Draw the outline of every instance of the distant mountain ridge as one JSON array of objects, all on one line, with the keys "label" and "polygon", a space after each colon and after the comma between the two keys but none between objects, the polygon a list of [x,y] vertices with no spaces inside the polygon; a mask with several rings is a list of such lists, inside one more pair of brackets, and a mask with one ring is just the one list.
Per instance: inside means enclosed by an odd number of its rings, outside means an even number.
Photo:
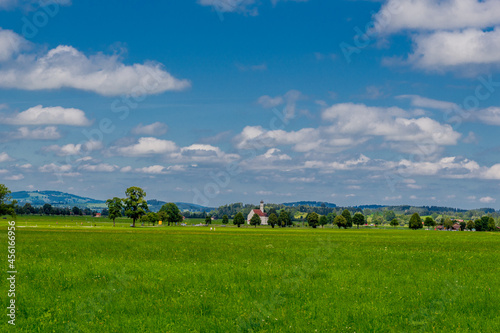
[{"label": "distant mountain ridge", "polygon": [[308,201],[297,201],[299,202],[295,202],[283,203],[284,206],[291,207],[303,206],[318,207],[323,207],[322,205],[324,205],[324,207],[330,208],[335,208],[338,206],[335,204],[326,202]]},{"label": "distant mountain ridge", "polygon": [[[24,205],[25,203],[29,203],[34,206],[42,206],[45,204],[49,204],[55,207],[71,207],[76,206],[80,208],[89,208],[93,210],[101,210],[107,207],[105,201],[76,195],[58,191],[18,191],[11,194],[12,198],[18,202],[18,205]],[[181,202],[175,202],[181,211],[202,212],[208,212],[214,209],[214,208]],[[154,199],[147,201],[151,211],[158,211],[165,202]]]}]

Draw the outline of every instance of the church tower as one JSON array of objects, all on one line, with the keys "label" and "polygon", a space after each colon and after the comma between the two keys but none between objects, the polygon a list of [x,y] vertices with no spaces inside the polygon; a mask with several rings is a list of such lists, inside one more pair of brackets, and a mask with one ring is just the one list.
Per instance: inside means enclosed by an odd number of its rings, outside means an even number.
[{"label": "church tower", "polygon": [[265,201],[261,200],[260,205],[260,209],[263,214],[264,212],[264,202]]}]

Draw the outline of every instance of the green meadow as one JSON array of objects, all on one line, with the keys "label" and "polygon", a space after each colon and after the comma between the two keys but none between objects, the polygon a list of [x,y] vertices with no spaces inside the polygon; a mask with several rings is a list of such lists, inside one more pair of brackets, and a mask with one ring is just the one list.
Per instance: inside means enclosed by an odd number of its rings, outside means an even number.
[{"label": "green meadow", "polygon": [[[15,329],[9,326],[5,314],[0,324],[0,331],[41,332],[500,332],[500,233],[357,229],[348,230],[291,228],[287,229],[218,227],[211,231],[209,227],[147,227],[129,228],[130,220],[120,219],[114,229],[108,220],[81,217],[26,219],[18,217],[16,232],[16,297],[17,313]],[[0,224],[3,274],[7,271],[7,220],[1,219]],[[1,279],[2,306],[5,310],[9,301],[7,279]]]}]

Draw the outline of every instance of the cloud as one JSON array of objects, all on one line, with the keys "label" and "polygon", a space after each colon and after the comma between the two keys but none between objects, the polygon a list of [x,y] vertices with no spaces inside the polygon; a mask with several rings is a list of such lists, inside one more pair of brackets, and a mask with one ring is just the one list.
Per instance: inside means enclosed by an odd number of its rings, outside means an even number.
[{"label": "cloud", "polygon": [[1,153],[0,154],[0,163],[3,162],[4,162],[12,160],[12,159],[7,153],[3,152]]},{"label": "cloud", "polygon": [[429,142],[439,145],[456,145],[461,134],[454,131],[450,125],[443,125],[436,121],[426,117],[415,119],[409,118],[407,112],[401,109],[393,107],[387,108],[369,107],[363,104],[344,103],[335,105],[330,108],[325,110],[323,114],[323,119],[334,123],[330,131],[349,135],[374,136],[379,136],[383,137],[388,141]]},{"label": "cloud", "polygon": [[86,153],[96,150],[102,149],[103,147],[102,142],[98,141],[88,141],[82,144],[68,144],[61,146],[57,145],[53,145],[43,148],[43,150],[49,152],[53,152],[60,156],[80,155]]},{"label": "cloud", "polygon": [[261,126],[248,126],[243,129],[242,133],[235,137],[237,149],[258,149],[268,147],[275,147],[279,145],[293,145],[295,151],[304,152],[308,151],[312,149],[317,149],[321,147],[323,142],[320,138],[320,134],[319,130],[311,128],[306,128],[296,131],[292,131],[288,132],[283,130],[277,130],[271,131],[263,129]]},{"label": "cloud", "polygon": [[32,164],[26,163],[27,164],[19,165],[19,168],[26,169],[31,169],[33,167]]},{"label": "cloud", "polygon": [[491,31],[484,31],[476,29],[469,29],[461,31],[439,31],[432,34],[428,34],[418,35],[413,38],[414,44],[414,52],[408,56],[408,62],[420,68],[441,71],[448,68],[459,68],[470,65],[487,65],[500,63],[500,28],[496,28]]},{"label": "cloud", "polygon": [[418,107],[435,109],[440,110],[454,110],[460,108],[457,104],[450,102],[442,101],[428,98],[416,95],[402,95],[395,97],[398,99],[410,99],[412,106]]},{"label": "cloud", "polygon": [[482,203],[491,204],[491,203],[495,203],[496,201],[497,200],[491,197],[487,196],[488,197],[483,197],[478,200]]},{"label": "cloud", "polygon": [[260,97],[257,102],[265,108],[273,108],[283,104],[287,104],[286,105],[283,111],[284,116],[285,120],[291,119],[295,117],[296,109],[296,105],[298,101],[304,98],[304,95],[299,91],[295,90],[291,90],[282,96],[273,97],[266,95]]},{"label": "cloud", "polygon": [[24,179],[24,175],[22,174],[16,174],[18,175],[14,175],[6,177],[5,178],[6,180],[15,181],[16,181]]},{"label": "cloud", "polygon": [[274,130],[267,130],[259,126],[246,126],[241,133],[235,137],[236,147],[240,149],[255,149],[275,147],[282,145],[292,145],[294,150],[298,152],[308,152],[313,151],[324,152],[336,152],[357,146],[377,137],[381,137],[387,142],[391,143],[391,147],[396,150],[406,152],[410,151],[422,155],[431,155],[439,151],[441,146],[456,145],[462,134],[454,131],[450,125],[441,123],[426,117],[412,118],[408,112],[402,109],[394,107],[387,108],[371,107],[362,104],[344,103],[335,105],[324,110],[322,114],[324,125],[317,128],[304,128],[296,131]]},{"label": "cloud", "polygon": [[182,148],[177,152],[170,154],[170,158],[178,162],[196,162],[219,163],[226,163],[238,160],[240,156],[236,154],[229,154],[224,152],[218,147],[206,144],[194,144],[187,147]]},{"label": "cloud", "polygon": [[43,107],[42,105],[38,105],[13,116],[3,119],[4,123],[14,125],[57,125],[80,126],[88,126],[92,123],[86,118],[85,113],[81,110],[73,108],[53,107]]},{"label": "cloud", "polygon": [[500,7],[497,0],[444,0],[440,1],[428,0],[389,0],[384,4],[379,12],[374,15],[375,23],[375,32],[384,35],[406,31],[412,34],[413,50],[406,61],[395,59],[383,59],[386,64],[398,63],[403,64],[410,64],[419,69],[441,72],[450,71],[460,71],[466,74],[475,74],[479,71],[491,70],[492,65],[500,65],[499,47],[500,35]]},{"label": "cloud", "polygon": [[[0,62],[11,60],[13,56],[24,50],[29,48],[31,44],[22,37],[10,30],[4,30],[0,28]],[[1,1],[0,3],[0,9],[1,7]]]},{"label": "cloud", "polygon": [[[158,94],[167,91],[179,91],[190,87],[190,82],[186,80],[179,80],[163,69],[161,64],[150,62],[142,64],[124,65],[118,55],[105,55],[101,53],[89,56],[70,46],[61,45],[46,52],[20,54],[12,60],[7,60],[17,52],[13,47],[3,53],[4,60],[0,64],[0,87],[27,90],[40,90],[70,88],[93,92],[106,96],[129,95],[145,95]],[[17,38],[22,40],[13,45],[21,45],[25,41],[19,35]]]},{"label": "cloud", "polygon": [[173,141],[163,140],[151,137],[144,137],[139,139],[137,144],[125,147],[114,147],[114,149],[118,154],[126,156],[144,156],[156,154],[165,154],[173,152],[179,149]]},{"label": "cloud", "polygon": [[72,0],[0,0],[0,10],[3,9],[9,10],[13,9],[17,7],[21,7],[26,10],[31,11],[37,8],[52,5],[68,6],[72,4]]},{"label": "cloud", "polygon": [[272,169],[276,170],[285,171],[296,167],[291,166],[289,162],[293,160],[289,155],[282,153],[280,149],[272,148],[267,150],[264,154],[256,156],[255,158],[243,160],[240,164],[240,168],[241,167],[248,170],[268,170]]},{"label": "cloud", "polygon": [[258,102],[262,107],[267,108],[272,108],[280,105],[284,103],[284,100],[282,96],[272,97],[267,95],[263,95],[265,96],[261,96],[258,100]]},{"label": "cloud", "polygon": [[258,13],[257,8],[253,6],[255,5],[255,0],[198,0],[198,3],[203,6],[209,6],[214,8],[218,12],[224,13],[229,12],[243,13],[251,15],[257,15]]},{"label": "cloud", "polygon": [[49,127],[41,128],[30,129],[27,127],[20,127],[17,131],[12,134],[12,138],[16,139],[33,140],[56,140],[61,138],[60,134],[55,126],[47,126]]},{"label": "cloud", "polygon": [[402,174],[415,175],[424,175],[426,176],[442,174],[452,178],[466,178],[479,177],[481,169],[480,165],[476,162],[468,159],[460,159],[456,157],[446,157],[440,159],[437,161],[412,161],[405,159],[398,162],[388,162],[387,167],[391,169],[395,169]]},{"label": "cloud", "polygon": [[487,168],[482,172],[481,177],[485,179],[498,180],[500,180],[500,164],[496,164],[489,168]]},{"label": "cloud", "polygon": [[483,109],[475,112],[474,115],[478,120],[486,124],[491,125],[500,126],[500,107],[491,107],[489,108]]},{"label": "cloud", "polygon": [[92,165],[88,164],[80,166],[78,169],[83,171],[96,172],[113,172],[120,168],[116,165],[112,165],[105,163],[101,163],[103,164]]},{"label": "cloud", "polygon": [[404,30],[456,30],[468,28],[485,28],[498,25],[500,24],[500,7],[497,0],[443,0],[439,1],[433,0],[388,0],[382,7],[378,13],[374,15],[376,30],[383,33],[394,33]]},{"label": "cloud", "polygon": [[152,165],[154,166],[150,166],[139,168],[133,168],[130,166],[124,167],[119,171],[126,173],[132,172],[153,175],[166,174],[170,173],[174,171],[184,171],[186,167],[187,166],[179,165],[172,165],[168,167],[167,167],[160,165]]},{"label": "cloud", "polygon": [[141,123],[132,129],[132,133],[136,135],[141,135],[158,136],[162,135],[166,133],[169,127],[165,124],[160,122],[155,122],[155,123],[148,125],[144,125]]},{"label": "cloud", "polygon": [[64,165],[60,165],[53,163],[49,163],[51,164],[42,165],[44,166],[39,167],[39,171],[43,173],[66,173],[72,170],[72,166],[68,164]]}]

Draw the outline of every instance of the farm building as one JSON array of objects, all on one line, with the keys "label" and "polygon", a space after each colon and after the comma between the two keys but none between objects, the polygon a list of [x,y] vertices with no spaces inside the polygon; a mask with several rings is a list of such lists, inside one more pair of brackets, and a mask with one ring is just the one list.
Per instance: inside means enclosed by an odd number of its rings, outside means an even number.
[{"label": "farm building", "polygon": [[264,211],[264,201],[261,201],[260,204],[260,209],[254,209],[249,212],[247,219],[247,224],[250,224],[250,221],[253,216],[253,215],[257,214],[260,217],[262,226],[263,225],[268,225],[268,216]]}]

